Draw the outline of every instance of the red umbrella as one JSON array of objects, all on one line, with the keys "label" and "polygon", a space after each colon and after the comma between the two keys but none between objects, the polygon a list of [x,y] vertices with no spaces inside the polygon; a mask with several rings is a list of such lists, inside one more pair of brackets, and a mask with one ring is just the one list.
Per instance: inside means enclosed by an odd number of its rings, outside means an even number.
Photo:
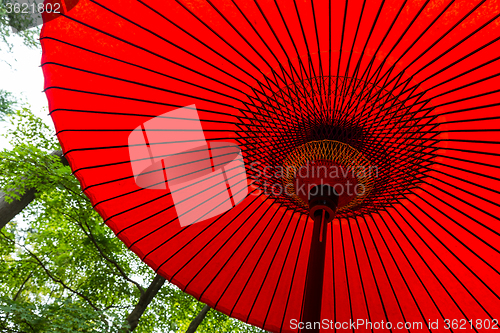
[{"label": "red umbrella", "polygon": [[[296,332],[311,303],[321,309],[310,312],[323,321],[323,330],[388,328],[414,330],[482,329],[495,326],[500,313],[498,202],[499,198],[498,109],[500,74],[498,50],[500,14],[497,1],[325,1],[270,0],[81,1],[70,12],[45,24],[41,36],[46,91],[51,114],[65,155],[94,206],[117,236],[152,268],[191,295],[226,314],[271,331]],[[181,226],[180,213],[164,163],[173,152],[164,147],[186,144],[174,154],[200,152],[201,159],[188,158],[188,163],[210,160],[205,172],[188,179],[191,185],[216,173],[230,195],[212,206],[230,205],[208,219],[197,216],[193,225]],[[299,190],[318,181],[340,190],[351,184],[362,192],[336,194],[332,203],[324,203],[315,224],[309,216],[311,193]],[[176,112],[175,121],[196,121],[201,125],[170,127],[169,112]],[[209,199],[216,196],[210,186],[200,185],[197,191]],[[233,176],[247,176],[250,186],[236,187]],[[363,170],[364,173],[330,175],[331,170]],[[145,175],[160,182],[143,185],[136,180]],[[143,141],[129,141],[130,135],[144,132]],[[190,199],[189,204],[196,210],[205,201]],[[242,191],[249,193],[240,203],[235,196]],[[328,170],[328,175],[310,174],[311,170]],[[246,165],[245,172],[228,172],[241,167],[238,161]],[[190,105],[187,119],[178,111]],[[148,147],[134,156],[134,147]],[[134,166],[145,161],[144,168],[134,170]],[[230,150],[217,156],[217,148]],[[214,159],[231,156],[214,165]],[[192,130],[194,139],[184,134]]]}]

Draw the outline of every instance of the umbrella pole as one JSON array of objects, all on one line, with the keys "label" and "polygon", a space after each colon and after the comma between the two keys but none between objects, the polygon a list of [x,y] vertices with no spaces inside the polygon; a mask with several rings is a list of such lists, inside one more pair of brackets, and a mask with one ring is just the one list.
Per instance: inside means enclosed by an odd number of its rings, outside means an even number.
[{"label": "umbrella pole", "polygon": [[302,308],[302,315],[301,322],[305,325],[301,332],[306,332],[311,333],[320,331],[322,297],[326,243],[326,231],[327,223],[333,219],[338,203],[338,197],[330,186],[326,185],[320,185],[312,189],[309,198],[310,216],[314,223],[308,262],[306,279],[305,292]]}]

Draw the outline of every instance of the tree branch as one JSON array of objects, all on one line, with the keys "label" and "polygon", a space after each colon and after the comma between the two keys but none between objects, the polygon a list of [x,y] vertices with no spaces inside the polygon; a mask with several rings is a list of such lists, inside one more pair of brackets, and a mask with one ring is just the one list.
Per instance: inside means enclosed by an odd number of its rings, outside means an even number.
[{"label": "tree branch", "polygon": [[25,285],[31,277],[33,274],[33,272],[31,272],[26,278],[21,285],[19,289],[13,298],[13,301],[16,301],[23,289]]},{"label": "tree branch", "polygon": [[[15,302],[21,293],[24,288],[25,284],[26,284],[33,274],[33,272],[31,272],[22,283],[20,287],[14,296],[12,300],[13,301]],[[2,323],[2,325],[5,329],[6,328],[5,323],[7,323],[10,313],[7,313]]]},{"label": "tree branch", "polygon": [[22,247],[38,264],[45,272],[49,278],[74,294],[79,296],[83,299],[95,310],[99,312],[101,310],[96,306],[95,306],[89,298],[83,294],[79,292],[68,286],[65,282],[58,278],[53,275],[39,258],[25,246],[21,244],[19,244],[12,240],[7,237],[0,230],[0,234],[4,237],[3,238],[18,246]]},{"label": "tree branch", "polygon": [[122,332],[132,332],[138,325],[140,318],[143,314],[149,304],[153,299],[161,288],[165,282],[165,278],[157,274],[145,292],[140,298],[134,309],[132,311],[127,318],[127,322],[129,326],[128,328]]},{"label": "tree branch", "polygon": [[201,311],[198,314],[192,321],[189,326],[186,332],[187,333],[194,333],[197,331],[196,330],[203,320],[210,309],[212,309],[209,307],[211,306],[205,305]]},{"label": "tree branch", "polygon": [[[57,210],[62,214],[73,220],[90,240],[103,258],[114,266],[119,272],[122,277],[129,282],[133,284],[137,287],[140,292],[141,296],[145,293],[144,288],[137,282],[128,277],[128,276],[120,265],[116,261],[106,254],[104,252],[98,243],[94,236],[88,223],[84,221],[83,222],[67,213],[63,211]],[[87,229],[83,226],[85,225]]]},{"label": "tree branch", "polygon": [[137,287],[140,292],[141,296],[145,293],[144,288],[137,282],[128,277],[128,276],[123,269],[116,261],[105,254],[98,244],[89,228],[89,232],[88,235],[87,235],[103,258],[116,267],[122,277],[127,281],[133,284]]},{"label": "tree branch", "polygon": [[[36,189],[32,188],[25,191],[25,192],[18,200],[16,199],[10,203],[7,202],[6,199],[7,194],[0,191],[0,230],[19,213],[30,203],[34,200],[36,191]],[[59,156],[63,165],[69,165],[67,159],[62,155],[62,151],[52,151],[51,155]],[[14,190],[14,192],[18,194],[20,193],[21,189]]]},{"label": "tree branch", "polygon": [[[35,189],[29,189],[21,196],[19,200],[15,199],[10,203],[7,202],[6,199],[7,194],[3,192],[0,192],[0,230],[19,213],[31,202],[34,200],[36,191]],[[19,194],[18,192],[15,194]]]}]

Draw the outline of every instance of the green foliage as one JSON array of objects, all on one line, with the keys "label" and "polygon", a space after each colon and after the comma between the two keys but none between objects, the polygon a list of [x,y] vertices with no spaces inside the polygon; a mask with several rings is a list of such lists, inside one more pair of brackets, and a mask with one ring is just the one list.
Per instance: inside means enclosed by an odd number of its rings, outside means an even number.
[{"label": "green foliage", "polygon": [[0,121],[3,120],[6,115],[9,115],[14,113],[14,108],[13,108],[17,101],[15,97],[9,92],[0,89]]},{"label": "green foliage", "polygon": [[[185,332],[189,326],[191,322],[202,309],[205,305],[199,302],[193,297],[184,293],[180,289],[170,286],[166,288],[164,287],[150,305],[150,309],[155,309],[147,312],[143,317],[141,325],[137,332],[160,332],[154,326],[157,321],[168,319],[168,326],[165,326],[165,331],[161,332]],[[229,317],[211,308],[197,330],[197,332],[205,332],[209,333],[218,332],[252,332],[256,333],[265,331]],[[163,302],[168,302],[168,306],[164,306]]]},{"label": "green foliage", "polygon": [[[118,240],[95,211],[86,196],[82,194],[79,184],[69,168],[61,163],[60,158],[49,153],[60,148],[50,128],[25,108],[11,116],[13,129],[6,133],[14,149],[0,151],[0,188],[18,190],[8,192],[12,198],[32,187],[37,188],[37,199],[24,210],[22,218],[8,224],[0,233],[0,332],[122,332],[126,325],[125,319],[137,302],[141,294],[154,278],[154,273]],[[135,332],[184,332],[203,305],[171,284],[165,283],[142,317]],[[211,309],[197,332],[262,332],[261,330],[232,319]]]},{"label": "green foliage", "polygon": [[[9,139],[9,143],[14,147],[13,150],[0,152],[0,161],[1,169],[6,171],[0,179],[0,188],[6,190],[8,202],[19,198],[28,188],[38,188],[40,193],[44,193],[52,188],[52,184],[57,183],[63,178],[67,182],[71,182],[70,170],[62,165],[59,157],[46,153],[59,147],[53,137],[51,129],[39,118],[35,117],[28,109],[24,108],[15,112],[14,116],[9,118],[9,122],[13,125],[13,129],[8,130],[5,136]],[[52,137],[52,140],[46,139]]]},{"label": "green foliage", "polygon": [[16,330],[26,332],[58,332],[62,333],[85,332],[96,330],[102,331],[117,332],[116,328],[108,326],[105,321],[103,322],[98,312],[94,311],[90,311],[80,302],[74,302],[68,299],[64,301],[56,300],[52,303],[36,305],[31,303],[12,301],[5,297],[0,297],[0,311],[9,313],[11,320],[18,323]]}]

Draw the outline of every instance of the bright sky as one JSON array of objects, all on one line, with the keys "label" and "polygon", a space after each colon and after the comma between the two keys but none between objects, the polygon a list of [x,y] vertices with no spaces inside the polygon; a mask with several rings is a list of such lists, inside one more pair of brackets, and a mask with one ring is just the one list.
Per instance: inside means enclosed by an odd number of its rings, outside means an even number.
[{"label": "bright sky", "polygon": [[[29,104],[32,111],[37,115],[43,118],[48,124],[52,124],[48,114],[48,106],[46,96],[42,91],[44,82],[43,75],[40,65],[41,59],[41,49],[32,49],[24,45],[20,37],[15,36],[10,39],[14,45],[12,53],[8,53],[4,44],[0,48],[0,89],[12,92],[17,97],[25,103]],[[0,137],[0,149],[9,148],[6,138]],[[0,122],[0,134],[5,133],[7,122]]]}]

